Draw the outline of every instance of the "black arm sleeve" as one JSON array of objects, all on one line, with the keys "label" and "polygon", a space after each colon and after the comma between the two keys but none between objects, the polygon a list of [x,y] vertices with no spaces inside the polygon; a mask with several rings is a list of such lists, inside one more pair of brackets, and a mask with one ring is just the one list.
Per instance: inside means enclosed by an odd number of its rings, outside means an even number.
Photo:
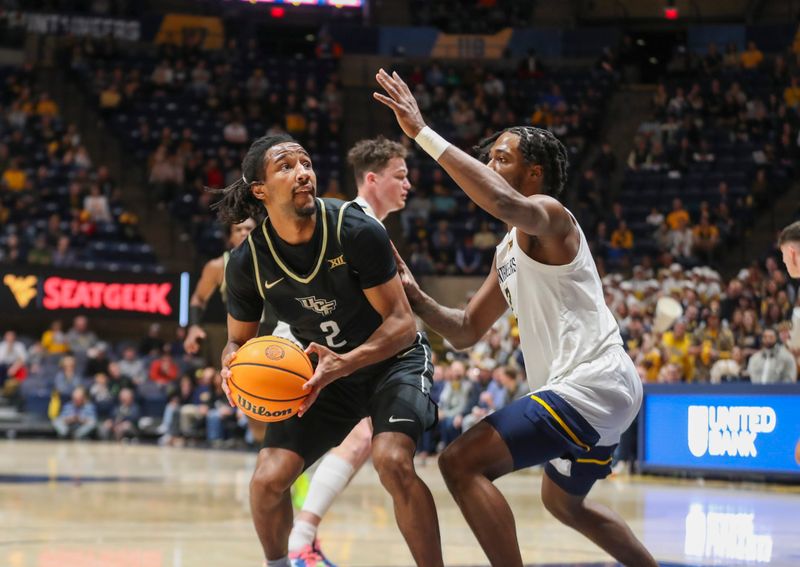
[{"label": "black arm sleeve", "polygon": [[350,268],[356,273],[362,289],[368,289],[385,283],[394,277],[397,272],[397,268],[388,235],[382,224],[368,215],[356,204],[351,204],[345,212],[341,233],[341,245]]},{"label": "black arm sleeve", "polygon": [[253,260],[249,245],[245,242],[231,252],[225,271],[225,280],[227,288],[227,311],[234,319],[244,322],[257,322],[261,320],[264,307],[264,301],[257,290],[253,272]]}]

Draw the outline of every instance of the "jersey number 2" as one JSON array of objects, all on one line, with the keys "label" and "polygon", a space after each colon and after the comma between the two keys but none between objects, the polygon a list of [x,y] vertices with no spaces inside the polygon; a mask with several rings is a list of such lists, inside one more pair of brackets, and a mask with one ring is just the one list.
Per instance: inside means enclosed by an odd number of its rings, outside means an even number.
[{"label": "jersey number 2", "polygon": [[338,342],[335,340],[341,331],[338,325],[335,321],[325,321],[320,324],[320,327],[323,333],[326,333],[325,338],[328,347],[333,348],[340,348],[346,344],[345,340]]}]

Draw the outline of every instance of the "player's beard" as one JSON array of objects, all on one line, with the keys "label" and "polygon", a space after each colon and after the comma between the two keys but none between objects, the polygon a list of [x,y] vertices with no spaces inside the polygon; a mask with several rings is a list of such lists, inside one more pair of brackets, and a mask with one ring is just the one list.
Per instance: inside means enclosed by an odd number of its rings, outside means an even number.
[{"label": "player's beard", "polygon": [[316,211],[316,205],[312,202],[311,204],[300,207],[296,207],[295,210],[296,215],[301,218],[307,218],[313,216]]}]

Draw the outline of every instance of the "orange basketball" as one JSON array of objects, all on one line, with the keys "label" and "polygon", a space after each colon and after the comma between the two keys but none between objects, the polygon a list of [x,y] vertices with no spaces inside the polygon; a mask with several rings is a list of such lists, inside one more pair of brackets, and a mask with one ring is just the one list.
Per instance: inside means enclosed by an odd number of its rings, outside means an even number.
[{"label": "orange basketball", "polygon": [[244,413],[256,420],[267,422],[283,421],[294,415],[308,394],[301,387],[314,373],[311,362],[303,349],[291,341],[276,336],[264,336],[251,339],[237,351],[230,365],[231,376],[228,382],[234,402]]}]

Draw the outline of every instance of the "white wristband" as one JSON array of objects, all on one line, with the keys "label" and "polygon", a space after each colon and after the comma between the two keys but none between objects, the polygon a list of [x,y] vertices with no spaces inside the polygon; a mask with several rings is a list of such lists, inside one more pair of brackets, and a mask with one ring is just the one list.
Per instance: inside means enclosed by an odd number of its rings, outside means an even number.
[{"label": "white wristband", "polygon": [[450,143],[429,127],[426,126],[416,135],[415,140],[420,147],[434,159],[438,161],[439,158],[450,145]]}]

